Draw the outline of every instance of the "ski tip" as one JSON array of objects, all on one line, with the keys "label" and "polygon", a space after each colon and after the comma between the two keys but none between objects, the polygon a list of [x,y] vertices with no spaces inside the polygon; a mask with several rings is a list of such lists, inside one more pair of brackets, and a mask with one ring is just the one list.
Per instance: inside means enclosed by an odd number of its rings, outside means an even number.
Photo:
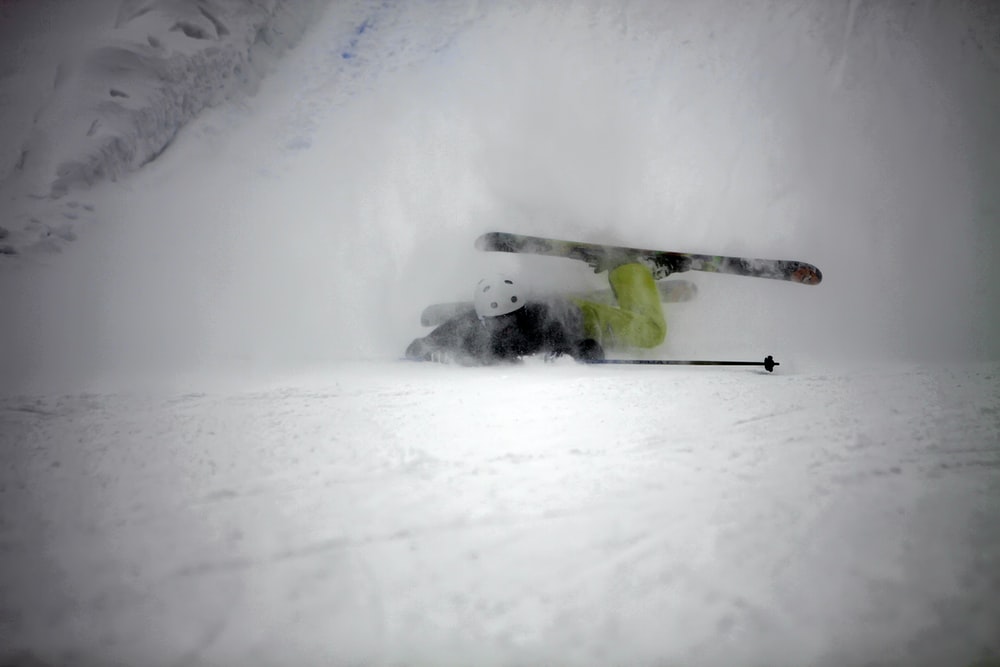
[{"label": "ski tip", "polygon": [[519,252],[541,252],[542,249],[550,250],[549,244],[554,242],[550,239],[506,232],[493,232],[482,233],[476,240],[474,244],[476,250],[518,253]]},{"label": "ski tip", "polygon": [[475,249],[480,250],[492,250],[496,248],[498,242],[502,237],[502,233],[498,232],[488,232],[482,234],[475,240],[474,245]]},{"label": "ski tip", "polygon": [[819,284],[822,280],[822,273],[819,268],[810,264],[802,263],[791,272],[789,279],[793,282],[808,285],[814,285]]}]

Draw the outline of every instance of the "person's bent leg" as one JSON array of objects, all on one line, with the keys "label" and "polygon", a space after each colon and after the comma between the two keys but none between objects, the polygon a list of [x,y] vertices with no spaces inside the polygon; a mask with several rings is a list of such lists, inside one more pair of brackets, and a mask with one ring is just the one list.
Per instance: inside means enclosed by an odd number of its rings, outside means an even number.
[{"label": "person's bent leg", "polygon": [[665,338],[667,328],[659,293],[650,270],[642,264],[632,263],[619,266],[609,272],[609,280],[620,309],[635,316],[632,322],[623,333],[626,343],[632,346],[650,348],[661,344]]},{"label": "person's bent leg", "polygon": [[628,331],[629,344],[638,347],[657,347],[667,335],[667,323],[663,316],[663,305],[660,301],[660,292],[656,288],[656,282],[648,268],[640,264],[623,264],[607,274],[620,309],[637,315],[634,325]]},{"label": "person's bent leg", "polygon": [[609,279],[619,307],[582,300],[575,301],[583,313],[585,326],[588,336],[597,339],[604,347],[635,347],[652,348],[662,343],[666,333],[666,325],[658,291],[649,269],[641,264],[624,264],[609,272]]}]

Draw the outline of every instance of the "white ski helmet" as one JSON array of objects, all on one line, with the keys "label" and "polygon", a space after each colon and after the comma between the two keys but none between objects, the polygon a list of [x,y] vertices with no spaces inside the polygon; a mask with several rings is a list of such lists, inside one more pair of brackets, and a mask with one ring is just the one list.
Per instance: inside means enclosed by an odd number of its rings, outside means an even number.
[{"label": "white ski helmet", "polygon": [[479,281],[476,287],[473,299],[476,313],[480,318],[489,317],[495,317],[511,313],[523,307],[525,303],[525,290],[514,280],[506,276],[498,274],[486,277]]}]

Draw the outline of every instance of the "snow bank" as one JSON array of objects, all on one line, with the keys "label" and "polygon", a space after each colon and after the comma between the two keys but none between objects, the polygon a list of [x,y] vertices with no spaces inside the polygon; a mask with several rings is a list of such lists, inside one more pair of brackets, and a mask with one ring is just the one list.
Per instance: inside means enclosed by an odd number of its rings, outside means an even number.
[{"label": "snow bank", "polygon": [[[5,59],[15,64],[0,83],[9,91],[26,69],[30,77],[52,78],[52,90],[35,98],[18,100],[16,94],[6,92],[2,125],[24,131],[18,142],[7,137],[0,159],[0,193],[9,209],[0,229],[1,253],[12,254],[31,244],[55,250],[74,235],[71,223],[88,211],[65,199],[68,193],[126,174],[157,158],[170,144],[180,129],[207,107],[254,90],[274,57],[296,43],[327,0],[126,0],[94,6],[103,23],[89,36],[71,44],[52,72],[45,71],[46,62],[18,63],[19,58]],[[26,3],[7,9],[8,32],[34,26],[37,30],[74,29],[75,25],[53,25],[51,21],[31,24],[27,12],[52,13],[66,10],[50,5],[30,6]],[[24,39],[17,43],[17,54],[25,54]],[[52,205],[39,205],[38,200],[48,200]]]}]

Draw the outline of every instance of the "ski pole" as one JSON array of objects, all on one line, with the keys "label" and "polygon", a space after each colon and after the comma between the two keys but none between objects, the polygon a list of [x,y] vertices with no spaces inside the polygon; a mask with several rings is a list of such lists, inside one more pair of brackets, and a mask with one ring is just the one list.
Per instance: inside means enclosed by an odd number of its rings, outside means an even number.
[{"label": "ski pole", "polygon": [[769,372],[773,372],[774,367],[780,365],[771,355],[767,355],[763,362],[743,361],[709,360],[674,360],[642,359],[631,360],[623,359],[614,359],[592,360],[585,362],[591,364],[623,364],[646,365],[683,365],[726,366],[762,366]]}]

